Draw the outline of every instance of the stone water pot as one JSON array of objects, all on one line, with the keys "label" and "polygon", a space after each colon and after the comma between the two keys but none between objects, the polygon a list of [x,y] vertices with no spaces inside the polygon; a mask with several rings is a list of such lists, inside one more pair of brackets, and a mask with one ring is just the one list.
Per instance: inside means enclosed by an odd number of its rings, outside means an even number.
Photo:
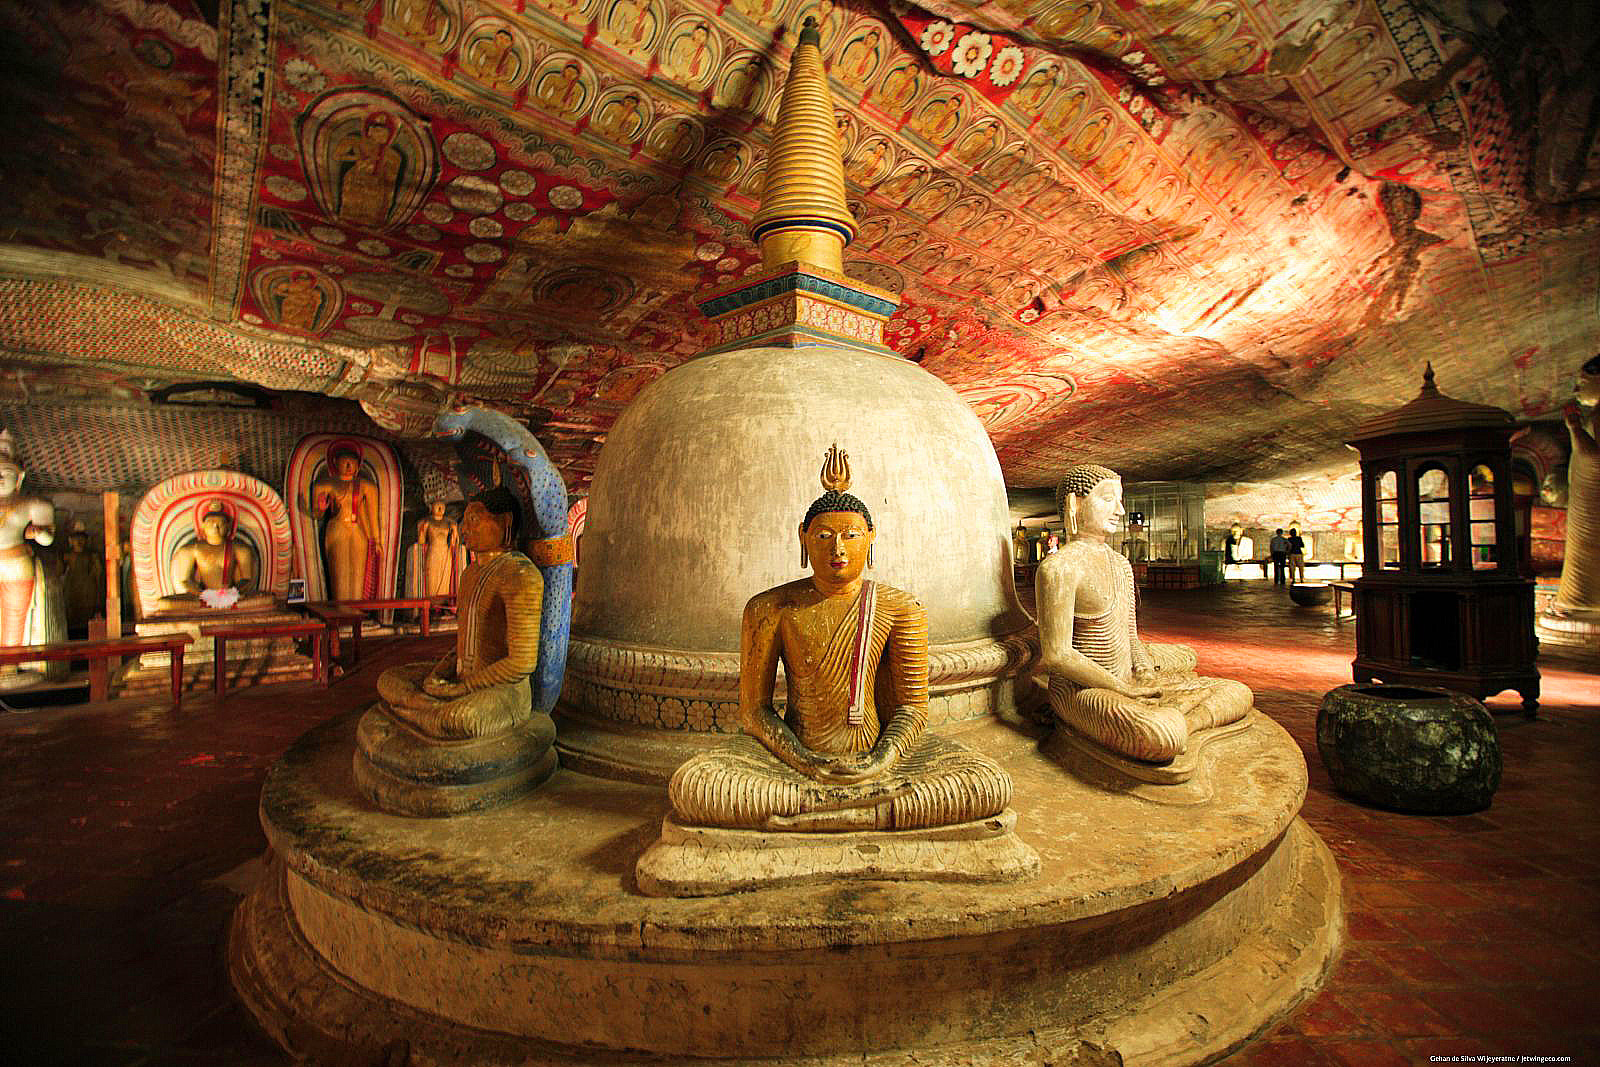
[{"label": "stone water pot", "polygon": [[1488,808],[1501,779],[1502,764],[1496,729],[1491,715],[1480,701],[1442,688],[1375,684],[1349,684],[1326,693],[1317,718],[1318,753],[1338,789],[1371,804],[1403,812],[1430,814],[1466,814]]},{"label": "stone water pot", "polygon": [[1331,601],[1332,591],[1331,586],[1325,583],[1292,583],[1289,588],[1291,600],[1297,605],[1310,607],[1327,604]]}]

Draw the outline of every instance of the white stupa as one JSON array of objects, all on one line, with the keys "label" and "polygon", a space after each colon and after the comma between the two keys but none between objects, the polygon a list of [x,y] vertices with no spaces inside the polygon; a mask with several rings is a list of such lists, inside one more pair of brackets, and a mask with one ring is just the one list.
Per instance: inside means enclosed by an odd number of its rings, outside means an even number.
[{"label": "white stupa", "polygon": [[875,575],[920,597],[930,617],[930,723],[936,728],[1016,710],[1018,702],[1038,702],[1030,682],[1016,683],[1037,645],[1030,621],[1015,599],[1003,477],[991,443],[978,418],[946,383],[888,350],[881,334],[898,298],[843,274],[842,251],[856,229],[849,213],[832,103],[816,42],[803,33],[795,49],[769,156],[766,189],[751,230],[762,248],[763,270],[700,300],[717,333],[714,348],[669,372],[639,395],[608,434],[592,483],[558,737],[566,765],[633,778],[664,779],[691,749],[737,729],[739,621],[744,604],[755,593],[803,575],[796,529],[817,489],[816,468],[830,444],[849,452],[856,493],[871,508],[877,532]]}]

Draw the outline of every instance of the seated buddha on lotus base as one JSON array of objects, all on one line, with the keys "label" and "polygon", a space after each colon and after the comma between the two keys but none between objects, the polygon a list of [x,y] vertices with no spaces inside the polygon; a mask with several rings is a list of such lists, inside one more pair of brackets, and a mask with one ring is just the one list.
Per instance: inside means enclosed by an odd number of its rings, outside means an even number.
[{"label": "seated buddha on lotus base", "polygon": [[556,770],[555,727],[549,715],[534,711],[529,676],[537,665],[543,582],[536,565],[521,553],[506,550],[514,525],[514,501],[503,493],[499,512],[489,510],[497,498],[492,494],[469,505],[461,523],[461,537],[477,558],[462,574],[456,651],[435,664],[417,663],[386,670],[378,679],[379,701],[364,714],[358,726],[353,768],[358,789],[384,811],[412,816],[442,816],[496,807],[538,786]]},{"label": "seated buddha on lotus base", "polygon": [[[701,896],[767,887],[852,878],[990,882],[1013,881],[1037,873],[1038,857],[1012,833],[1011,778],[993,759],[947,739],[924,735],[927,712],[927,613],[913,595],[863,578],[875,533],[866,505],[844,491],[850,484],[846,454],[832,448],[822,470],[823,493],[800,526],[803,558],[813,566],[813,576],[760,593],[745,606],[741,643],[741,714],[746,734],[691,758],[676,770],[667,789],[673,812],[665,821],[662,838],[640,858],[636,870],[641,890],[652,895]],[[773,705],[775,678],[779,660],[785,665],[789,700],[781,717]]]}]

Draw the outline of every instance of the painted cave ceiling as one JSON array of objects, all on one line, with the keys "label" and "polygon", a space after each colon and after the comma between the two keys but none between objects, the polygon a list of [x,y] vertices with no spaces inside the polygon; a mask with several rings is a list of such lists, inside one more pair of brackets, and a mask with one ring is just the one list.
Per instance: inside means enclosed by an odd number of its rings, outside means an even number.
[{"label": "painted cave ceiling", "polygon": [[859,235],[847,251],[849,273],[904,295],[888,343],[957,389],[989,427],[1009,485],[1041,486],[1084,457],[1110,463],[1134,478],[1272,479],[1350,461],[1338,442],[1354,422],[1413,396],[1426,358],[1449,393],[1530,416],[1555,413],[1570,392],[1571,372],[1600,346],[1600,154],[1595,145],[1600,30],[1581,5],[1360,0],[869,2],[821,0],[229,0],[120,0],[43,4],[6,0],[0,110],[0,341],[7,376],[32,396],[137,396],[178,380],[220,379],[355,398],[390,429],[416,433],[448,398],[485,403],[527,419],[575,489],[585,486],[608,426],[642,387],[705,344],[694,293],[734,279],[760,262],[745,230],[761,192],[766,144],[795,28],[806,13],[820,20]]}]

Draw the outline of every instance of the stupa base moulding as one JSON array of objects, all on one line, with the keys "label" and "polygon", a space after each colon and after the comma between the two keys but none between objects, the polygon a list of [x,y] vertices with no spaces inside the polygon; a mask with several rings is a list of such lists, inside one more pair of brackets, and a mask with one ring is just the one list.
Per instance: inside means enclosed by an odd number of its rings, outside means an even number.
[{"label": "stupa base moulding", "polygon": [[1266,716],[1204,748],[1204,771],[1220,785],[1205,803],[1169,807],[1072,775],[1045,750],[998,722],[963,733],[965,742],[1004,761],[1015,782],[1016,835],[1040,858],[1039,874],[1007,885],[876,881],[775,888],[700,899],[647,897],[635,883],[634,864],[658,836],[667,805],[663,789],[560,770],[538,791],[493,811],[428,821],[381,814],[360,798],[349,776],[356,718],[344,715],[306,734],[272,770],[262,796],[262,820],[274,853],[267,878],[239,908],[230,933],[229,966],[235,986],[256,1018],[290,1051],[322,1065],[376,1062],[403,1046],[412,1066],[696,1063],[891,1067],[969,1064],[1195,1064],[1223,1056],[1292,1008],[1321,982],[1342,940],[1340,889],[1331,854],[1298,816],[1307,778],[1299,747]]}]

